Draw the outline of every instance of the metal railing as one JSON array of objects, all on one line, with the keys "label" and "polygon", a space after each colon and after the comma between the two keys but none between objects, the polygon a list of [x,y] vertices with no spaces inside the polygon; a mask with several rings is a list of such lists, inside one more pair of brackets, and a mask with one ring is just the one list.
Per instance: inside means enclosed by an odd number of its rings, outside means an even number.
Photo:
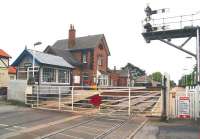
[{"label": "metal railing", "polygon": [[[73,111],[86,113],[91,112],[98,112],[99,114],[118,115],[130,115],[136,113],[142,113],[147,112],[154,113],[155,107],[161,107],[158,104],[160,100],[161,93],[160,89],[154,90],[149,90],[143,87],[97,87],[99,88],[88,86],[33,86],[32,94],[26,94],[25,99],[26,105],[30,105],[34,108],[65,111]],[[92,100],[94,96],[98,96],[100,100],[96,101],[100,101],[99,105],[94,105],[91,100]]]},{"label": "metal railing", "polygon": [[[189,28],[194,27],[200,25],[200,15],[199,13],[195,13],[193,14],[189,14],[177,16],[166,17],[160,18],[152,18],[152,19],[148,21],[153,27],[157,27],[158,29],[157,31],[161,30],[165,30],[180,29]],[[143,23],[146,23],[144,20]]]}]

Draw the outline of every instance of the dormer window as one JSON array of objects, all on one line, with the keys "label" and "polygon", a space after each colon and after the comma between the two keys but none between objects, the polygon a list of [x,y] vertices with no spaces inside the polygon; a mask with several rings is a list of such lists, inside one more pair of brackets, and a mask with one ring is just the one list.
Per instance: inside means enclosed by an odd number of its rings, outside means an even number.
[{"label": "dormer window", "polygon": [[84,52],[82,54],[82,63],[87,63],[87,54],[88,53]]}]

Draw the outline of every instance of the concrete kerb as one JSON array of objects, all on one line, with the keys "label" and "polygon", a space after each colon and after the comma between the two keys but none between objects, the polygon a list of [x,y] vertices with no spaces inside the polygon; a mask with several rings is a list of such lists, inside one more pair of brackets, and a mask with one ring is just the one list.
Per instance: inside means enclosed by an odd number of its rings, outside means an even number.
[{"label": "concrete kerb", "polygon": [[72,120],[79,118],[80,118],[84,115],[76,115],[78,116],[74,116],[70,117],[55,121],[48,123],[43,124],[41,125],[35,126],[31,128],[28,128],[20,131],[12,132],[7,134],[3,134],[5,135],[0,136],[1,139],[5,139],[7,138],[16,136],[22,134],[31,132],[39,129],[46,128],[50,126],[52,126],[66,122]]}]

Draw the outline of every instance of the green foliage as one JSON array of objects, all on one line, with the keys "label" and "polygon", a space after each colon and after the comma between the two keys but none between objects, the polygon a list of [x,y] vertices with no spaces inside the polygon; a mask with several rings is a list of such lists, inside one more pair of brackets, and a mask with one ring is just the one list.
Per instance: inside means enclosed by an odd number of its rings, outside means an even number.
[{"label": "green foliage", "polygon": [[180,80],[179,81],[179,86],[183,86],[183,87],[187,86],[191,86],[196,84],[196,75],[194,71],[193,72],[187,75],[182,76]]},{"label": "green foliage", "polygon": [[155,72],[153,73],[149,76],[152,80],[160,82],[162,81],[162,74],[159,72]]},{"label": "green foliage", "polygon": [[175,87],[176,85],[176,83],[172,80],[170,80],[170,87]]}]

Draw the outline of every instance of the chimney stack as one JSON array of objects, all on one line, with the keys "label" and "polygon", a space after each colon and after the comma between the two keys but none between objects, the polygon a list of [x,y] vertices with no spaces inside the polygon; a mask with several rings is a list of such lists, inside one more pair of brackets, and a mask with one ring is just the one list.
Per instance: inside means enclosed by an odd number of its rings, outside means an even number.
[{"label": "chimney stack", "polygon": [[76,37],[75,33],[76,35],[76,30],[74,29],[74,25],[70,24],[69,34],[68,39],[68,47],[71,48],[75,46],[75,41]]}]

